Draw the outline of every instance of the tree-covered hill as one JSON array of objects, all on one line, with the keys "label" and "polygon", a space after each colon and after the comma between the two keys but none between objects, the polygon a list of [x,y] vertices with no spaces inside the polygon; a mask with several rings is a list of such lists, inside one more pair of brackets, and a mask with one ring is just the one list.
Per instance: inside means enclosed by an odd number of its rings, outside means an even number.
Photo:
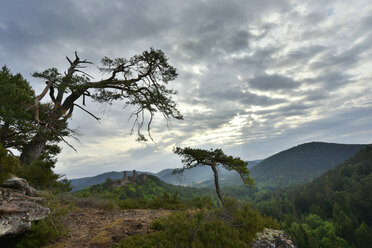
[{"label": "tree-covered hill", "polygon": [[207,196],[211,198],[215,198],[215,192],[211,189],[200,189],[189,187],[179,186],[168,184],[162,181],[154,175],[147,175],[146,180],[139,180],[135,183],[129,183],[123,186],[118,186],[117,184],[118,180],[108,179],[103,183],[101,184],[94,185],[88,188],[84,189],[77,193],[77,195],[84,197],[92,196],[100,198],[112,199],[117,200],[140,199],[150,200],[156,197],[163,196],[165,193],[169,195],[177,195],[178,198],[182,200],[190,200],[196,197],[200,197]]},{"label": "tree-covered hill", "polygon": [[[108,172],[97,175],[92,177],[88,177],[73,179],[70,180],[72,188],[73,188],[72,191],[78,191],[91,186],[98,184],[104,183],[108,178],[113,179],[119,179],[123,178],[123,173],[125,172],[121,172],[111,171],[112,172]],[[132,176],[133,171],[127,171],[128,176]],[[147,174],[151,174],[153,173],[139,171],[138,173],[140,174],[144,173]]]},{"label": "tree-covered hill", "polygon": [[[144,173],[145,174],[154,175],[163,181],[169,184],[198,187],[199,188],[203,187],[207,187],[214,188],[213,180],[211,185],[208,183],[204,185],[203,182],[209,182],[209,180],[213,179],[213,174],[210,168],[204,167],[198,167],[185,171],[183,175],[176,175],[172,174],[174,169],[165,169],[159,172],[154,174],[149,172],[137,172],[140,174]],[[119,179],[123,177],[123,172],[112,171],[100,174],[92,177],[88,177],[73,179],[70,180],[73,191],[78,191],[91,186],[105,182],[107,178],[115,179]],[[220,171],[220,176],[223,183],[226,178],[230,178],[230,176],[238,174],[222,168]],[[253,161],[248,161],[248,168],[251,168],[258,164],[261,160],[257,160]],[[132,175],[132,171],[127,171],[127,175]],[[240,176],[239,181],[241,182]]]},{"label": "tree-covered hill", "polygon": [[[343,163],[330,170],[318,178],[307,184],[286,190],[265,193],[268,195],[259,197],[256,205],[263,213],[273,216],[286,223],[288,230],[295,238],[300,247],[370,247],[372,241],[372,146],[368,146]],[[334,246],[326,246],[333,243],[338,245]],[[259,199],[270,199],[265,201],[260,201]]]},{"label": "tree-covered hill", "polygon": [[[310,181],[314,178],[324,173],[329,169],[344,161],[352,156],[367,145],[331,144],[333,143],[313,142],[299,145],[273,155],[266,159],[249,162],[254,165],[250,169],[251,176],[259,188],[268,189],[275,189],[279,187],[283,187],[305,183]],[[229,187],[229,192],[233,195],[237,197],[247,193],[247,190],[242,183],[238,173],[222,174],[220,176],[220,184],[224,187]],[[214,187],[213,179],[195,183],[191,186],[198,187]],[[253,190],[248,190],[250,192]]]},{"label": "tree-covered hill", "polygon": [[354,155],[357,152],[366,147],[366,145],[358,145],[340,144],[317,142],[312,142],[310,143],[303,144],[278,153],[264,160],[251,169],[251,176],[255,181],[259,187],[272,189],[279,187],[299,184],[311,181],[314,178],[318,176]]}]

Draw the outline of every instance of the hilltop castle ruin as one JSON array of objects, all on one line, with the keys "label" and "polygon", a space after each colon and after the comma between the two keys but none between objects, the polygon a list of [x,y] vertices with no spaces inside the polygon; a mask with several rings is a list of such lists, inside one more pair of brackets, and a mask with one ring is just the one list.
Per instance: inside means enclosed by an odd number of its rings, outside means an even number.
[{"label": "hilltop castle ruin", "polygon": [[145,181],[147,179],[147,175],[146,174],[142,174],[138,175],[136,171],[137,170],[133,170],[133,172],[132,176],[128,176],[127,172],[125,170],[123,173],[123,177],[122,179],[118,179],[121,181],[120,186],[125,186],[127,184],[134,184],[141,181]]},{"label": "hilltop castle ruin", "polygon": [[123,178],[114,180],[111,179],[111,186],[116,187],[123,187],[128,184],[134,184],[145,181],[146,180],[148,175],[144,174],[137,174],[136,170],[133,170],[133,172],[132,176],[128,176],[127,172],[125,170],[123,173]]}]

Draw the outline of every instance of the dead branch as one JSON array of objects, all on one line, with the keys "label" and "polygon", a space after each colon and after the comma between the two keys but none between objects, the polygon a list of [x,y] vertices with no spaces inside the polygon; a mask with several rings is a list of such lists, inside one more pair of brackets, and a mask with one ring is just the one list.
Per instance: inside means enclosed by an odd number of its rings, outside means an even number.
[{"label": "dead branch", "polygon": [[[88,76],[86,77],[94,78],[94,77],[87,73],[78,69],[76,69],[75,72],[78,72],[83,73],[81,74]],[[79,68],[83,68],[85,67],[81,67]]]},{"label": "dead branch", "polygon": [[56,99],[54,95],[54,88],[52,84],[49,91],[49,95],[51,99],[53,102],[54,103],[56,103]]},{"label": "dead branch", "polygon": [[62,136],[58,134],[58,135],[64,143],[65,143],[72,149],[77,153],[77,150],[62,137]]},{"label": "dead branch", "polygon": [[55,134],[65,143],[72,149],[77,153],[77,150],[69,143],[64,139],[62,135],[58,134],[60,133],[56,131],[51,127],[48,128]]},{"label": "dead branch", "polygon": [[102,120],[100,119],[102,118],[97,117],[93,114],[87,110],[77,104],[74,104],[74,106],[76,106],[84,111],[90,115],[98,121]]},{"label": "dead branch", "polygon": [[32,108],[35,108],[35,112],[34,117],[35,120],[38,124],[47,126],[47,123],[45,122],[40,121],[39,116],[39,103],[43,98],[51,87],[53,82],[47,81],[47,86],[46,86],[41,94],[35,98],[34,105],[33,105],[26,110],[28,110]]}]

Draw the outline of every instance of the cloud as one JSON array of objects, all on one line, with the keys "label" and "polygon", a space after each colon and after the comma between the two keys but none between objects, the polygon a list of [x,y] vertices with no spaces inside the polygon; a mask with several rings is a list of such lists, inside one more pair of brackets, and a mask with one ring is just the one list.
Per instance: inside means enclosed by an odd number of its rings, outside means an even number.
[{"label": "cloud", "polygon": [[181,163],[171,154],[171,147],[187,145],[209,148],[220,147],[235,155],[248,160],[264,157],[302,142],[317,140],[349,143],[358,142],[368,143],[372,134],[368,126],[371,116],[370,105],[366,104],[372,102],[370,60],[372,54],[371,3],[361,0],[353,1],[352,7],[348,1],[301,1],[273,0],[265,1],[221,0],[213,1],[209,0],[111,1],[88,0],[76,1],[20,1],[5,2],[0,9],[0,61],[9,66],[12,71],[22,73],[39,93],[45,83],[29,77],[31,73],[55,66],[62,72],[67,69],[66,55],[71,56],[76,49],[82,58],[86,58],[96,64],[86,69],[98,79],[104,77],[96,69],[102,57],[129,57],[151,47],[162,49],[169,58],[169,62],[178,69],[179,78],[168,85],[180,94],[175,98],[185,118],[184,122],[171,120],[169,127],[159,114],[154,120],[152,129],[157,145],[150,143],[146,145],[134,142],[135,137],[128,135],[131,129],[130,108],[123,109],[124,104],[119,102],[108,108],[89,102],[87,109],[102,118],[102,122],[97,122],[83,112],[76,110],[70,125],[81,132],[80,143],[72,141],[78,150],[77,155],[65,146],[57,164],[57,170],[68,175],[81,176],[88,172],[92,174],[109,170],[122,170],[123,166],[133,169],[150,169],[154,171]]},{"label": "cloud", "polygon": [[266,74],[262,74],[262,75],[255,76],[254,78],[250,79],[248,79],[248,83],[250,87],[264,91],[271,90],[278,90],[293,89],[299,87],[300,85],[299,83],[288,77],[282,76],[277,74],[271,75]]}]

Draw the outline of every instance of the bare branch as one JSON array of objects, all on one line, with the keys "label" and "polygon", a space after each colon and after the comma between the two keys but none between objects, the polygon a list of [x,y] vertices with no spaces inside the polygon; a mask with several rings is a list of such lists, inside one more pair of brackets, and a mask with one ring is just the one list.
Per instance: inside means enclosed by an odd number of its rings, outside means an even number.
[{"label": "bare branch", "polygon": [[151,129],[150,131],[151,123],[152,123],[154,114],[151,112],[150,113],[150,119],[148,123],[147,128],[148,134],[151,140],[157,145],[157,144],[154,140],[151,134]]},{"label": "bare branch", "polygon": [[70,64],[71,66],[73,64],[71,60],[66,56],[66,58]]},{"label": "bare branch", "polygon": [[68,113],[64,116],[63,121],[67,121],[67,119],[71,117],[72,114],[74,109],[74,105],[73,104],[70,108]]},{"label": "bare branch", "polygon": [[6,149],[7,152],[14,157],[15,157],[14,153],[12,151],[8,149]]},{"label": "bare branch", "polygon": [[[76,69],[75,72],[79,72],[91,78],[95,78],[94,77],[87,73],[83,71]],[[83,68],[85,67],[81,67],[79,68]]]},{"label": "bare branch", "polygon": [[72,149],[77,153],[77,150],[73,147],[75,146],[73,146],[64,139],[63,136],[62,136],[56,132],[55,132],[64,143],[65,143]]},{"label": "bare branch", "polygon": [[62,140],[64,142],[77,153],[77,150],[70,144],[60,135],[58,135]]},{"label": "bare branch", "polygon": [[38,124],[47,126],[47,123],[45,122],[40,121],[39,116],[39,103],[43,98],[46,94],[52,85],[52,82],[48,81],[47,82],[47,86],[46,86],[41,94],[35,98],[34,105],[30,106],[27,110],[32,109],[30,108],[35,108],[35,112],[34,117],[35,120]]},{"label": "bare branch", "polygon": [[102,119],[97,117],[96,116],[87,110],[77,104],[75,104],[73,105],[78,107],[90,115],[98,121],[99,121]]},{"label": "bare branch", "polygon": [[50,88],[49,95],[50,97],[54,104],[55,102],[56,104],[56,99],[54,95],[54,88],[52,84]]}]

